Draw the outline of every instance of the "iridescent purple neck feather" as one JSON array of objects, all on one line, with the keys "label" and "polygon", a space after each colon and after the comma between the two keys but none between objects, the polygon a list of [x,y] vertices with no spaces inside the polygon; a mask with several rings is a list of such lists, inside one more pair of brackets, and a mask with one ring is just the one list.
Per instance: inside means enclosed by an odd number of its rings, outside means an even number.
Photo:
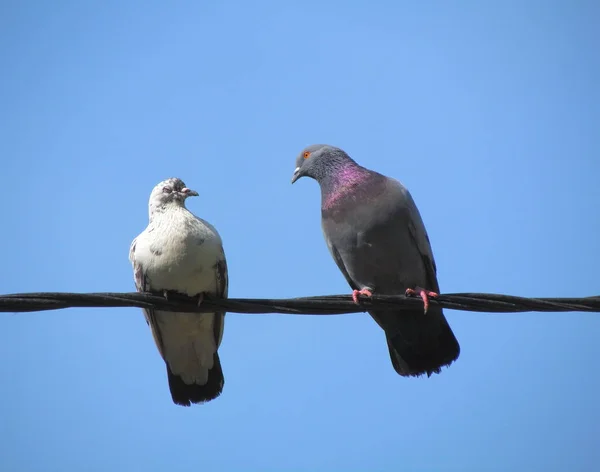
[{"label": "iridescent purple neck feather", "polygon": [[341,163],[333,169],[323,178],[319,181],[321,189],[322,199],[322,209],[327,209],[331,208],[339,201],[350,196],[362,185],[369,179],[370,175],[368,170],[360,166],[353,161],[349,160],[345,162]]}]

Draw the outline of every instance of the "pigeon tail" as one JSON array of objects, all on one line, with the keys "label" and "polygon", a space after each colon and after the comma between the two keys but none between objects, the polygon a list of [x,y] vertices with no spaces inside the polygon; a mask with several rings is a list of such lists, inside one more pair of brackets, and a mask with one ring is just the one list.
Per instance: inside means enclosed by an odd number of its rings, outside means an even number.
[{"label": "pigeon tail", "polygon": [[428,377],[435,373],[440,374],[442,366],[448,366],[459,357],[460,347],[440,308],[431,306],[426,315],[422,310],[412,311],[384,312],[376,312],[370,313],[385,331],[392,365],[398,374],[402,376],[420,376],[426,373]]},{"label": "pigeon tail", "polygon": [[214,365],[208,372],[208,379],[205,385],[191,384],[186,384],[180,376],[173,374],[167,363],[168,381],[172,399],[175,404],[186,406],[191,406],[191,404],[203,403],[215,399],[221,394],[224,384],[224,377],[218,353],[214,353]]}]

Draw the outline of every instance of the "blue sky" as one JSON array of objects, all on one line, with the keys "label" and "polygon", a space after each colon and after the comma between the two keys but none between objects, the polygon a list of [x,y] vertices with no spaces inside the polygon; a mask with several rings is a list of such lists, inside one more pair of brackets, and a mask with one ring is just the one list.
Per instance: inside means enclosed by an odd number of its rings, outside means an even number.
[{"label": "blue sky", "polygon": [[[323,142],[342,147],[361,164],[399,179],[410,189],[423,215],[434,249],[442,292],[490,292],[529,296],[587,296],[598,294],[599,225],[600,6],[590,1],[380,2],[161,2],[155,1],[51,2],[31,1],[0,4],[0,148],[4,193],[0,292],[67,291],[133,291],[128,244],[147,225],[147,199],[154,184],[175,175],[201,194],[187,206],[219,228],[228,255],[231,297],[286,297],[346,293],[349,289],[328,253],[321,235],[318,184],[307,179],[290,186],[295,156],[305,145]],[[446,311],[463,351],[457,363],[428,380],[397,377],[390,363],[383,334],[368,315],[321,317],[228,314],[220,352],[226,380],[223,396],[206,405],[183,409],[171,403],[165,369],[142,315],[138,309],[77,309],[0,316],[0,469],[15,471],[245,470],[582,471],[597,470],[600,421],[598,369],[600,314],[482,314]]]}]

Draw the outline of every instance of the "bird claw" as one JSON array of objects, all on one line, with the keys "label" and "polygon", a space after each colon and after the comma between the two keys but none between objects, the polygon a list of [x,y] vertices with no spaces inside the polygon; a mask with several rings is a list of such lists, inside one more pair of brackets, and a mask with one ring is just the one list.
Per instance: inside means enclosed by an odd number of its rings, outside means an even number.
[{"label": "bird claw", "polygon": [[[198,296],[197,306],[200,306],[202,303],[204,299],[204,294],[202,291]],[[163,295],[166,300],[168,300],[168,292],[167,290],[163,290]]]},{"label": "bird claw", "polygon": [[439,296],[439,294],[435,292],[429,291],[417,286],[415,289],[408,288],[405,292],[405,296],[419,296],[423,300],[424,308],[424,314],[426,314],[429,308],[429,297],[435,298]]},{"label": "bird claw", "polygon": [[372,297],[372,292],[368,289],[364,289],[360,290],[353,290],[352,295],[353,302],[356,304],[359,304],[359,295],[363,295],[368,297]]}]

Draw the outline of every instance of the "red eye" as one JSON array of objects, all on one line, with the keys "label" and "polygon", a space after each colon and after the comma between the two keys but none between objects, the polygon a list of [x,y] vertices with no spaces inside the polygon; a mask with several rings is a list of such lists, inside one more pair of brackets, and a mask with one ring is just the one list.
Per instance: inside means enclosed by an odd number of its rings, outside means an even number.
[{"label": "red eye", "polygon": [[172,191],[173,190],[169,187],[165,186],[164,188],[163,186],[163,192],[166,193],[171,193]]},{"label": "red eye", "polygon": [[309,151],[305,151],[303,155],[304,159],[307,159],[310,155],[311,153]]}]

